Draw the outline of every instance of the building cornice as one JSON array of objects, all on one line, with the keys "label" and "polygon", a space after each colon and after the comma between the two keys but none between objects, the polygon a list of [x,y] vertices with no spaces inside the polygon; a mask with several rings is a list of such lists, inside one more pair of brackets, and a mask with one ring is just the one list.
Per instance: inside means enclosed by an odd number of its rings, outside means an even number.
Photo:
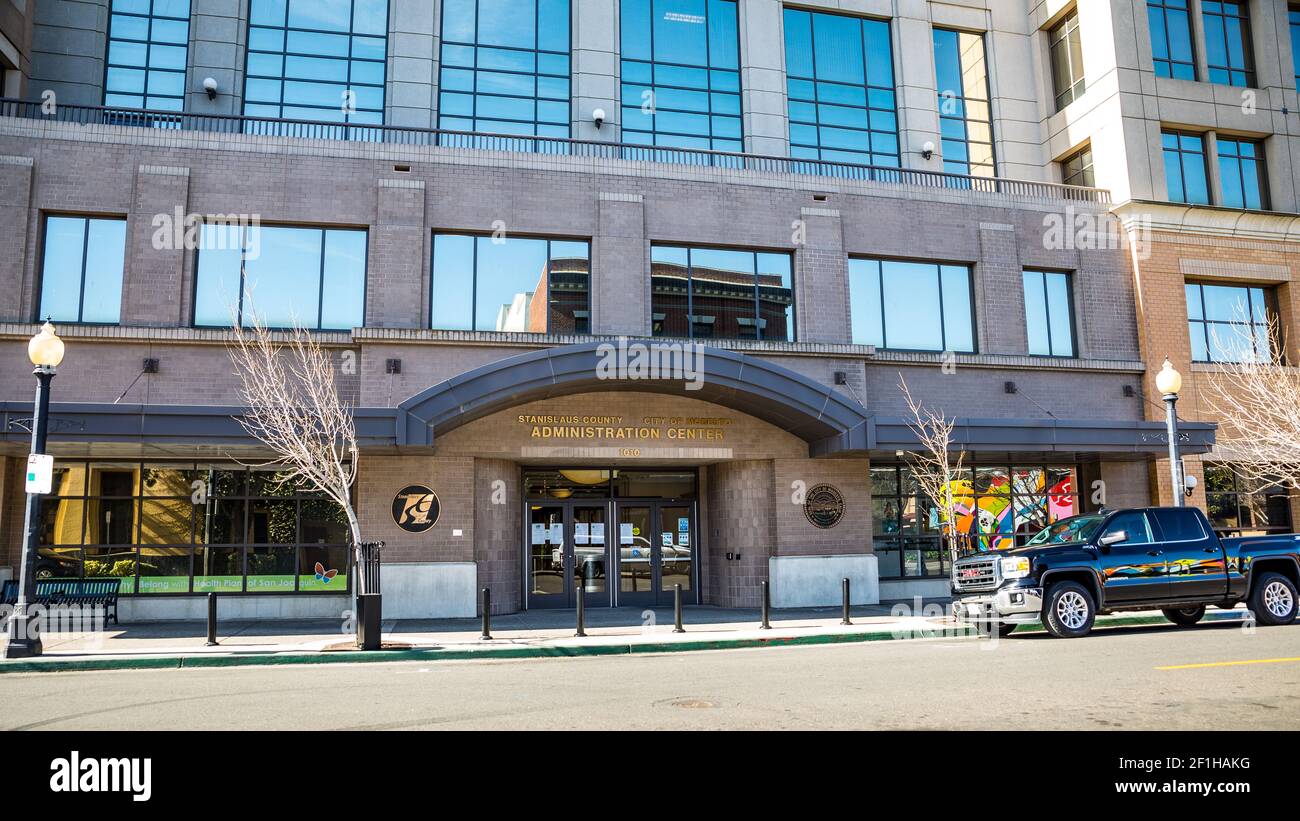
[{"label": "building cornice", "polygon": [[1125,228],[1130,231],[1175,233],[1266,240],[1278,242],[1300,242],[1300,214],[1141,200],[1131,200],[1112,207],[1112,212]]}]

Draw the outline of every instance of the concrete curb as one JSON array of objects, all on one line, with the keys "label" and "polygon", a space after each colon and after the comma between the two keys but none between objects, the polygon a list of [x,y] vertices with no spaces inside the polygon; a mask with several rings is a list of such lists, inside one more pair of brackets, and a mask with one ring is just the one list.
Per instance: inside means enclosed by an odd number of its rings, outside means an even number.
[{"label": "concrete curb", "polygon": [[[381,651],[329,651],[215,655],[205,654],[131,657],[43,658],[31,660],[0,661],[0,674],[15,673],[232,667],[239,666],[319,664],[347,664],[409,661],[502,660],[626,655],[791,646],[801,646],[910,640],[930,638],[973,638],[976,634],[972,631],[938,626],[931,634],[899,635],[886,631],[823,633],[795,636],[753,637],[692,640],[539,646],[497,645],[489,644],[451,648],[417,648]],[[1174,626],[1160,615],[1111,618],[1097,624],[1097,629],[1149,625]],[[1206,616],[1208,622],[1238,620],[1231,614]],[[1016,632],[1043,632],[1042,625],[1025,625]]]}]

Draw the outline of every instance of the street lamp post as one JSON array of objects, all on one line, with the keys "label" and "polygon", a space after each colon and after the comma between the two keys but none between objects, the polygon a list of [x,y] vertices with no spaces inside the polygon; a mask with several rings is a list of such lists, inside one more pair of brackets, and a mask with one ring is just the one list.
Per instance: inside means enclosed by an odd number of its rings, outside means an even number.
[{"label": "street lamp post", "polygon": [[1183,471],[1178,434],[1176,404],[1182,385],[1182,377],[1167,357],[1161,370],[1156,377],[1156,387],[1163,397],[1166,407],[1166,419],[1171,469],[1171,488],[1174,506],[1181,507],[1186,505]]},{"label": "street lamp post", "polygon": [[[38,629],[32,631],[29,607],[35,596],[34,560],[37,552],[40,521],[41,494],[29,493],[26,502],[24,539],[19,576],[18,595],[14,610],[10,617],[4,654],[6,658],[20,658],[40,655],[43,649]],[[47,320],[39,333],[30,340],[28,350],[37,381],[37,388],[32,426],[32,454],[43,454],[46,446],[50,387],[56,368],[62,361],[64,354],[64,342],[56,335],[54,326]]]}]

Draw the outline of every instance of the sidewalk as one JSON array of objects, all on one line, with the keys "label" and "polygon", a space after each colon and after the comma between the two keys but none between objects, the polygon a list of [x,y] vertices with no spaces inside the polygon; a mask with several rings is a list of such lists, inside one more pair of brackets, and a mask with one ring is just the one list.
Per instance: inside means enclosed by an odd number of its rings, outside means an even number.
[{"label": "sidewalk", "polygon": [[[480,619],[408,620],[383,622],[384,651],[358,652],[353,635],[343,631],[341,622],[320,620],[287,622],[243,621],[218,623],[217,647],[205,647],[206,625],[202,622],[167,622],[112,625],[102,633],[62,633],[43,637],[44,655],[36,659],[0,661],[0,673],[13,672],[227,666],[266,664],[338,663],[415,660],[490,659],[673,652],[771,646],[857,642],[922,638],[972,638],[976,634],[945,616],[893,616],[890,604],[853,607],[850,626],[842,625],[840,608],[816,608],[773,611],[770,630],[761,630],[758,610],[697,606],[684,608],[685,633],[674,633],[672,609],[594,609],[586,612],[586,637],[574,637],[575,611],[530,611],[492,617],[492,640],[482,640]],[[1168,623],[1160,614],[1099,617],[1097,627]],[[1239,614],[1211,610],[1206,620],[1239,619]],[[1017,634],[1043,630],[1036,625],[1019,628]],[[909,602],[901,612],[911,613],[915,607]],[[932,600],[935,611],[945,602]]]}]

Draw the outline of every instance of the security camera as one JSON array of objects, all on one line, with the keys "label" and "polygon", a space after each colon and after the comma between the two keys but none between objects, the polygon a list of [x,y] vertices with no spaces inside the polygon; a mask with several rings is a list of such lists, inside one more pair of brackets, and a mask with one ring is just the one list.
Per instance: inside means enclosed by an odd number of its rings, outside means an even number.
[{"label": "security camera", "polygon": [[596,128],[600,129],[606,118],[606,112],[601,108],[595,108],[592,113],[592,119]]},{"label": "security camera", "polygon": [[214,78],[208,77],[203,80],[203,87],[209,99],[213,100],[216,98],[218,90],[218,83]]},{"label": "security camera", "polygon": [[926,141],[923,145],[921,150],[921,154],[925,160],[929,160],[933,157],[936,147],[934,142],[930,141]]}]

